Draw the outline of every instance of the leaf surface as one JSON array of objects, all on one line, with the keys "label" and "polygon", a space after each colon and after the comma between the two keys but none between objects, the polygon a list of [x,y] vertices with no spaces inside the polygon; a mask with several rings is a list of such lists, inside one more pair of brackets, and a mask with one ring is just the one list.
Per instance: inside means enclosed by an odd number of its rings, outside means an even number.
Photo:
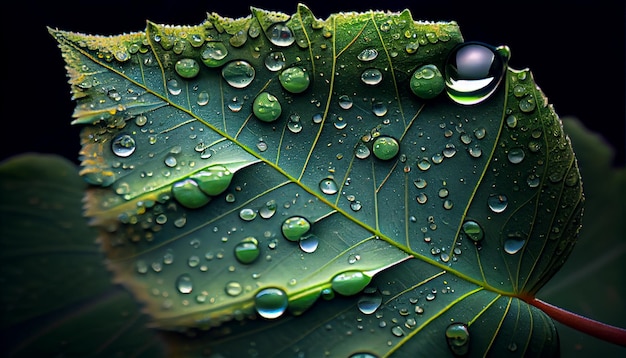
[{"label": "leaf surface", "polygon": [[[556,114],[527,71],[508,68],[509,49],[482,44],[466,47],[455,22],[417,22],[409,12],[340,13],[319,20],[302,4],[293,16],[252,8],[250,17],[230,19],[211,14],[198,26],[167,26],[148,22],[145,32],[106,37],[50,29],[66,60],[73,96],[77,103],[74,123],[83,125],[81,174],[92,186],[86,194],[86,214],[99,230],[101,243],[116,281],[125,284],[150,314],[153,326],[176,332],[184,328],[211,339],[187,341],[172,333],[174,345],[187,354],[205,350],[235,355],[256,350],[264,355],[276,348],[262,343],[265,337],[285,336],[285,355],[297,351],[349,355],[360,351],[377,356],[415,352],[483,355],[508,350],[520,356],[537,352],[549,355],[559,348],[553,321],[521,300],[532,295],[560,268],[575,243],[582,211],[581,184],[575,158]],[[489,62],[479,78],[465,72],[461,49],[474,49]],[[358,305],[357,296],[375,295],[373,312]],[[446,330],[456,338],[448,347]],[[372,335],[381,328],[388,334]]]}]

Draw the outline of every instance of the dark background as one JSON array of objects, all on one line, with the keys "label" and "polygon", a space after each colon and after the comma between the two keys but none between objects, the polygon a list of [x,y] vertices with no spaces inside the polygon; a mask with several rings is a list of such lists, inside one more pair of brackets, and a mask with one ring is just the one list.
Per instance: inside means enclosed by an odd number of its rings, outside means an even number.
[{"label": "dark background", "polygon": [[[496,45],[508,45],[513,53],[509,65],[516,69],[530,68],[536,81],[561,117],[575,116],[582,120],[588,128],[604,137],[615,149],[614,166],[624,166],[626,152],[625,79],[625,6],[623,1],[609,1],[606,5],[599,1],[517,2],[504,2],[499,6],[471,1],[447,1],[371,0],[322,2],[318,0],[304,2],[318,18],[327,18],[330,14],[345,11],[389,10],[398,11],[409,8],[415,20],[442,21],[457,20],[465,40],[477,40]],[[24,0],[4,5],[2,26],[3,60],[3,121],[0,160],[12,155],[28,151],[60,154],[78,163],[79,127],[69,125],[74,107],[61,54],[54,39],[48,34],[46,26],[89,34],[114,35],[145,30],[146,20],[168,25],[197,25],[205,20],[207,12],[216,12],[225,17],[239,18],[250,15],[250,6],[292,14],[296,11],[296,1],[272,0],[234,0],[212,1],[172,0],[130,1],[109,0],[105,1],[32,1]]]}]

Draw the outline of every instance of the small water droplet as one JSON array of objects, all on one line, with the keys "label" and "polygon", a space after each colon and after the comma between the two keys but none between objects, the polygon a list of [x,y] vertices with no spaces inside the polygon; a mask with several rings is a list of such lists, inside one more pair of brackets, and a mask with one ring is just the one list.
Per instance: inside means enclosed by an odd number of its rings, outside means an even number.
[{"label": "small water droplet", "polygon": [[196,103],[201,106],[204,106],[208,104],[209,102],[209,93],[205,91],[203,91],[199,93],[197,97],[197,101]]},{"label": "small water droplet", "polygon": [[372,103],[372,112],[378,117],[383,117],[388,113],[388,109],[386,105],[382,102],[381,101],[377,101]]},{"label": "small water droplet", "polygon": [[507,208],[508,202],[506,195],[498,194],[500,195],[490,195],[488,199],[488,205],[491,210],[495,213],[501,213]]},{"label": "small water droplet", "polygon": [[341,108],[346,110],[351,108],[353,106],[353,102],[351,98],[347,95],[343,95],[339,96],[339,105]]},{"label": "small water droplet", "polygon": [[280,103],[277,98],[273,95],[267,92],[262,92],[254,99],[253,106],[253,111],[256,117],[262,121],[267,122],[272,122],[278,119],[282,112],[282,107]]},{"label": "small water droplet", "polygon": [[361,313],[368,315],[375,313],[377,309],[381,306],[382,302],[382,294],[376,289],[371,289],[367,288],[363,291],[363,295],[359,299],[357,303],[357,307]]},{"label": "small water droplet", "polygon": [[368,48],[361,51],[357,57],[360,61],[367,62],[372,61],[377,58],[378,54],[377,50],[373,48]]},{"label": "small water droplet", "polygon": [[303,128],[300,120],[300,116],[296,114],[292,114],[289,118],[287,125],[288,130],[293,133],[297,133],[301,132]]},{"label": "small water droplet", "polygon": [[136,144],[134,139],[131,135],[127,134],[119,134],[112,142],[111,147],[114,154],[119,157],[127,157],[131,155],[135,152],[136,148]]},{"label": "small water droplet", "polygon": [[526,113],[531,112],[536,108],[536,103],[535,99],[532,95],[528,95],[520,100],[519,105],[519,107],[521,111]]},{"label": "small water droplet", "polygon": [[240,210],[239,215],[242,220],[247,221],[251,221],[255,219],[257,215],[256,211],[250,208],[244,208]]},{"label": "small water droplet", "polygon": [[179,95],[182,91],[182,89],[179,83],[176,79],[170,79],[167,83],[167,88],[170,94],[175,95]]},{"label": "small water droplet", "polygon": [[191,293],[193,289],[193,286],[191,276],[188,274],[183,274],[179,276],[178,277],[176,281],[176,287],[180,293],[187,294]]},{"label": "small water droplet", "polygon": [[506,123],[509,128],[515,128],[517,124],[518,121],[516,116],[512,114],[506,118]]},{"label": "small water droplet", "polygon": [[277,210],[277,205],[275,200],[268,200],[259,210],[259,214],[262,218],[267,219],[271,218],[276,212]]},{"label": "small water droplet", "polygon": [[288,298],[285,292],[278,288],[264,288],[256,294],[254,298],[256,311],[261,317],[269,319],[275,319],[281,316],[286,311],[288,303]]},{"label": "small water droplet", "polygon": [[239,295],[243,292],[243,288],[241,284],[235,281],[231,281],[226,284],[225,291],[229,296],[233,296],[234,297]]},{"label": "small water droplet", "polygon": [[319,245],[319,238],[316,236],[311,234],[307,234],[309,235],[302,236],[299,241],[299,246],[302,251],[308,253],[312,253],[316,251]]},{"label": "small water droplet", "polygon": [[424,157],[418,161],[417,165],[420,170],[424,171],[428,170],[431,166],[431,164],[428,158]]},{"label": "small water droplet", "polygon": [[369,156],[371,152],[370,149],[363,143],[361,142],[360,141],[355,150],[355,156],[359,159],[365,159]]},{"label": "small water droplet", "polygon": [[279,76],[279,81],[284,89],[292,93],[302,93],[309,87],[310,83],[310,78],[308,72],[304,68],[298,67],[290,67],[281,72]]},{"label": "small water droplet", "polygon": [[449,325],[446,329],[445,334],[447,343],[450,349],[454,355],[458,356],[462,356],[467,354],[469,350],[470,335],[468,327],[465,323],[456,322]]},{"label": "small water droplet", "polygon": [[403,330],[400,326],[393,326],[391,330],[392,334],[397,337],[401,337],[405,334]]},{"label": "small water droplet", "polygon": [[337,193],[338,191],[338,187],[334,179],[330,178],[325,178],[320,182],[319,186],[321,191],[325,194],[329,195],[333,195]]},{"label": "small water droplet", "polygon": [[222,76],[227,83],[231,86],[235,88],[245,88],[254,80],[255,76],[255,71],[253,67],[247,62],[242,60],[238,60],[227,63],[222,69]]}]

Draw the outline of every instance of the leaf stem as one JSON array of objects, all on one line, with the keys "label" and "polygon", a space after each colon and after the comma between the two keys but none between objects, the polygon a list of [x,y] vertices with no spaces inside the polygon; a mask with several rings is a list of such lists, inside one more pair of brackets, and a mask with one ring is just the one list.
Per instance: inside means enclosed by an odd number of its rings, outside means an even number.
[{"label": "leaf stem", "polygon": [[626,347],[626,329],[614,326],[591,319],[547,303],[536,298],[532,297],[525,300],[530,304],[542,310],[552,318],[561,323],[579,331],[605,341],[625,347]]}]

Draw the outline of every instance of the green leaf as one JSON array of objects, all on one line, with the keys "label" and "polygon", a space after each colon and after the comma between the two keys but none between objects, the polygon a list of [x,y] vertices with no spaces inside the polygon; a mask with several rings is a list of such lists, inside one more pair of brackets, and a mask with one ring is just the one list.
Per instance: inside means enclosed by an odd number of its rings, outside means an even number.
[{"label": "green leaf", "polygon": [[[212,14],[198,26],[167,26],[149,22],[145,31],[109,37],[49,29],[63,52],[76,105],[74,124],[83,125],[81,174],[91,185],[87,192],[85,214],[99,231],[99,239],[116,281],[127,286],[151,317],[151,325],[170,332],[175,349],[191,355],[206,351],[235,356],[255,352],[263,355],[295,353],[351,355],[359,352],[376,355],[427,353],[485,355],[505,351],[521,356],[558,352],[558,339],[552,320],[526,302],[562,265],[572,249],[579,229],[583,198],[575,157],[557,116],[528,71],[508,68],[508,47],[464,42],[456,22],[415,22],[409,12],[338,13],[322,21],[302,4],[292,16],[253,8],[250,17],[231,19]],[[468,51],[480,57],[475,66],[463,62]],[[358,306],[361,297],[375,306],[373,311]],[[196,340],[178,336],[182,329],[201,338]],[[284,339],[284,349],[276,353],[275,338]]]}]

